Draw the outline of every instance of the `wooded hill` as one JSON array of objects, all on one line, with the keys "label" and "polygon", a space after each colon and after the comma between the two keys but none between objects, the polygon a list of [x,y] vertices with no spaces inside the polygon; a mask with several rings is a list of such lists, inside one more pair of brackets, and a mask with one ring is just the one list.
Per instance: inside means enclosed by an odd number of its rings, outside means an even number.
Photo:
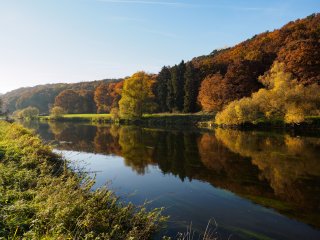
[{"label": "wooded hill", "polygon": [[[320,85],[320,14],[314,14],[305,18],[290,22],[280,29],[259,34],[233,47],[214,51],[209,55],[197,57],[188,62],[183,61],[179,64],[174,66],[164,66],[157,75],[149,75],[154,99],[148,98],[156,103],[149,112],[196,112],[201,110],[209,112],[214,111],[220,111],[225,105],[234,100],[249,96],[261,88],[266,88],[263,80],[268,76],[272,67],[277,64],[283,66],[283,70],[288,73],[300,84],[306,85],[316,84]],[[67,112],[71,113],[65,105],[72,104],[70,98],[79,103],[75,95],[80,96],[83,101],[73,113],[100,112],[108,112],[114,107],[118,108],[118,103],[121,98],[121,91],[123,84],[118,80],[101,80],[103,81],[86,82],[75,84],[52,84],[14,90],[2,96],[7,108],[10,112],[30,106],[38,107],[41,113],[48,113],[50,107],[57,104],[61,107],[67,108]],[[71,90],[74,92],[62,93],[66,90]],[[58,98],[58,104],[56,97],[60,94],[64,95]],[[69,101],[68,104],[62,101]]]},{"label": "wooded hill", "polygon": [[[70,83],[61,83],[53,84],[39,85],[32,87],[20,88],[9,92],[1,96],[4,102],[5,108],[11,113],[16,110],[25,108],[29,106],[37,107],[42,114],[49,113],[49,109],[54,105],[55,99],[60,93],[66,90],[72,90],[78,92],[82,92],[83,95],[89,95],[93,96],[94,91],[99,85],[104,84],[121,81],[121,79],[107,79],[101,80],[88,82]],[[89,112],[95,111],[96,110],[91,108]],[[88,100],[94,102],[93,98]],[[95,109],[95,103],[94,106]]]}]

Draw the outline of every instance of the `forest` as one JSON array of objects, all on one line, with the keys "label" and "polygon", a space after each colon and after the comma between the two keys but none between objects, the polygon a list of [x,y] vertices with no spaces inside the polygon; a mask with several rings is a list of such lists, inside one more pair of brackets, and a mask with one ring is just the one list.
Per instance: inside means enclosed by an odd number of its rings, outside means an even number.
[{"label": "forest", "polygon": [[303,122],[307,116],[318,116],[320,107],[320,14],[313,14],[305,18],[290,22],[280,29],[259,34],[233,47],[213,51],[208,55],[193,58],[191,61],[183,61],[173,66],[164,66],[158,74],[152,74],[144,72],[137,72],[130,77],[73,84],[52,84],[14,90],[2,96],[5,108],[10,113],[29,107],[36,107],[41,115],[48,115],[53,107],[58,107],[60,112],[71,114],[88,113],[115,113],[127,118],[139,118],[145,113],[188,113],[203,112],[216,114],[215,123],[229,125],[240,124],[248,122],[253,123],[273,119],[280,119],[288,123],[296,123]]}]

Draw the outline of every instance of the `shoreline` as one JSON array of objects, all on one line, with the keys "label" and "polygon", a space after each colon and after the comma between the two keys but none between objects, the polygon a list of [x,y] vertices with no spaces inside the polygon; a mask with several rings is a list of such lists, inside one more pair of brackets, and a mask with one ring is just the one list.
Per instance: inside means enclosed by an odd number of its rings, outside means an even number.
[{"label": "shoreline", "polygon": [[213,123],[214,114],[201,114],[197,113],[193,114],[175,114],[165,113],[163,114],[146,114],[140,119],[113,119],[111,114],[67,114],[58,118],[52,118],[49,116],[40,116],[37,118],[41,121],[73,122],[80,122],[106,124],[133,125],[151,127],[173,127],[177,126],[182,127],[190,127],[202,129],[206,129],[225,128],[243,130],[266,130],[270,129],[293,130],[320,130],[320,116],[314,116],[306,117],[306,121],[298,124],[288,124],[280,120],[262,121],[256,124],[248,123],[240,125],[217,125]]}]

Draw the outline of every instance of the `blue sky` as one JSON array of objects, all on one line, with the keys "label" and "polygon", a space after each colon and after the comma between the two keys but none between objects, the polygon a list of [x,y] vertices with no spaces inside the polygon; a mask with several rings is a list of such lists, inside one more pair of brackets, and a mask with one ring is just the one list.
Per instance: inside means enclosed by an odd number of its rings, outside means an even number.
[{"label": "blue sky", "polygon": [[172,65],[183,60],[189,60],[196,56],[210,53],[214,49],[233,45],[253,36],[258,33],[277,28],[292,20],[305,17],[315,12],[320,12],[320,0],[271,0],[265,1],[239,0],[85,0],[0,0],[0,77],[1,85],[0,92],[5,92],[19,87],[58,82],[69,82],[88,81],[106,78],[115,78],[127,76],[139,70],[157,73],[163,65]]}]

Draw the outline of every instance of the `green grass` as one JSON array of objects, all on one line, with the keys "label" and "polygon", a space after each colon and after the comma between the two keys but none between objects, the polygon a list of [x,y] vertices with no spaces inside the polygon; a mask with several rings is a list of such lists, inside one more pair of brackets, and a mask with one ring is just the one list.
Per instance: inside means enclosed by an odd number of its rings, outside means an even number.
[{"label": "green grass", "polygon": [[[192,125],[196,126],[199,123],[203,122],[207,122],[213,119],[213,114],[196,113],[192,114],[188,113],[157,113],[155,114],[143,114],[142,118],[133,120],[129,119],[120,119],[120,123],[131,124],[138,124],[154,126],[182,125]],[[65,121],[82,122],[111,123],[113,121],[111,114],[66,114],[57,119],[53,119],[48,116],[40,116],[39,119],[42,120]]]},{"label": "green grass", "polygon": [[92,191],[94,181],[81,172],[76,172],[70,168],[65,160],[58,155],[52,152],[51,147],[43,144],[41,140],[31,132],[19,125],[0,121],[0,239],[112,239],[139,239],[146,240],[150,239],[166,219],[161,214],[161,209],[155,209],[149,212],[144,206],[136,206],[124,203],[112,192],[105,187]]},{"label": "green grass", "polygon": [[89,119],[98,118],[111,118],[111,115],[109,114],[66,114],[62,116],[65,118],[91,118]]},{"label": "green grass", "polygon": [[57,119],[54,119],[49,116],[40,116],[39,119],[42,120],[64,121],[85,122],[110,122],[112,121],[111,114],[65,114],[63,115]]}]

